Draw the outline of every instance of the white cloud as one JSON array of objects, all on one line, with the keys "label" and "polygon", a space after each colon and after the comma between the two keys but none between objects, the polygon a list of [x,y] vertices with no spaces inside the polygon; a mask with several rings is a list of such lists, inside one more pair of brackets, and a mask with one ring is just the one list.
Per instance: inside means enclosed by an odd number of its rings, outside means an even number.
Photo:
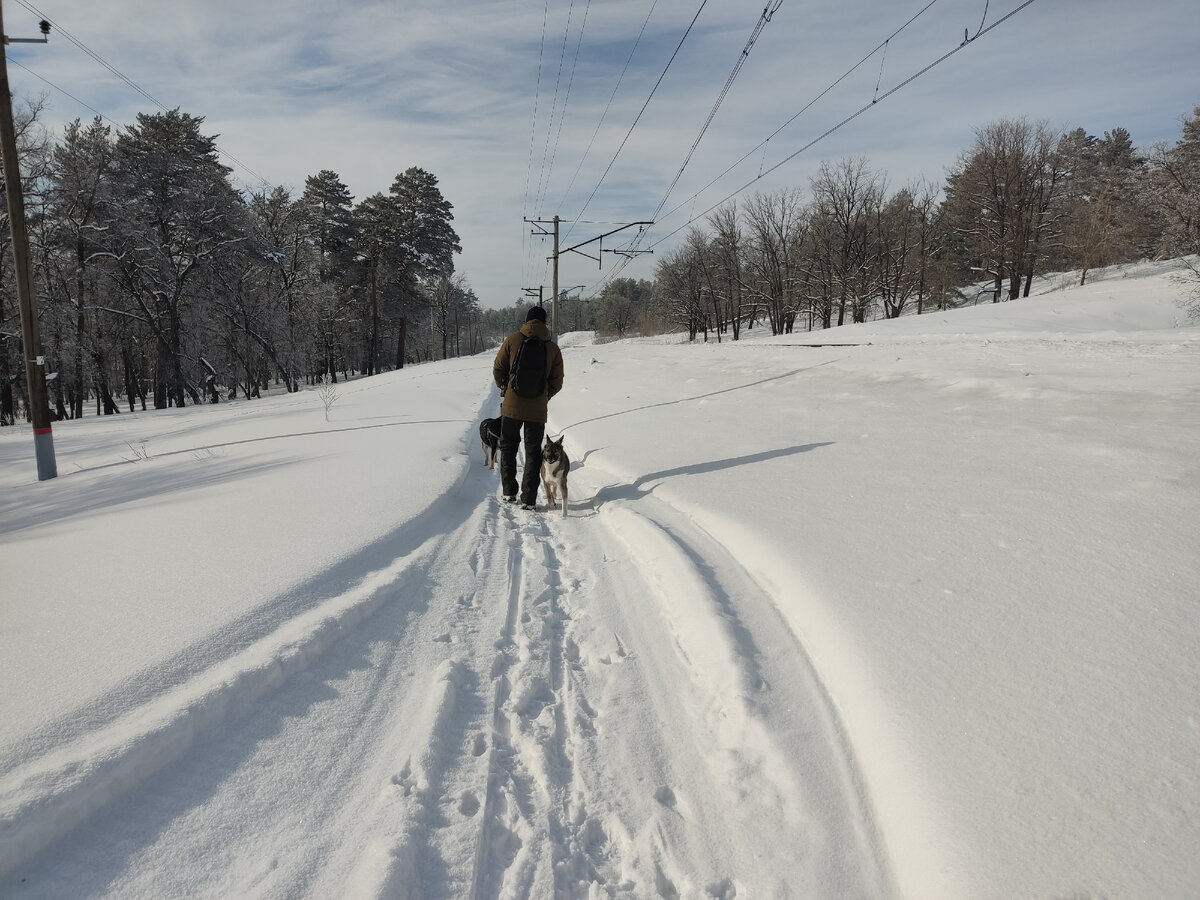
[{"label": "white cloud", "polygon": [[[122,126],[155,107],[66,38],[67,32],[166,106],[203,116],[225,151],[268,180],[302,189],[305,178],[324,168],[336,171],[358,199],[388,188],[395,174],[415,165],[435,173],[454,208],[464,251],[459,263],[484,303],[513,303],[528,284],[549,283],[544,242],[531,239],[522,217],[576,216],[598,183],[700,4],[694,0],[659,0],[619,90],[613,91],[650,6],[643,1],[565,4],[514,0],[371,2],[172,2],[147,5],[129,0],[20,0],[6,5],[6,31],[34,34],[41,14],[60,26],[47,45],[11,45],[9,56]],[[1153,13],[1112,0],[1041,0],[759,182],[756,177],[886,91],[950,50],[980,27],[985,3],[941,0],[731,173],[699,192],[822,92],[926,5],[922,3],[783,3],[764,30],[665,208],[684,207],[655,231],[661,236],[751,180],[751,191],[805,185],[822,158],[863,154],[897,186],[922,174],[938,181],[978,127],[1003,116],[1022,116],[1099,133],[1120,124],[1141,144],[1178,136],[1178,119],[1200,101],[1200,63],[1184,24],[1195,20],[1192,0],[1160,0]],[[763,7],[730,0],[709,3],[586,212],[585,219],[618,223],[647,217],[661,200],[745,45]],[[562,284],[599,280],[593,262],[564,257]],[[60,122],[94,113],[53,90],[51,116]],[[9,73],[17,95],[47,91],[43,83],[15,65]],[[985,27],[1018,7],[1017,0],[987,4]],[[645,256],[625,273],[649,278],[655,259]],[[609,227],[580,224],[571,239],[582,240]]]}]

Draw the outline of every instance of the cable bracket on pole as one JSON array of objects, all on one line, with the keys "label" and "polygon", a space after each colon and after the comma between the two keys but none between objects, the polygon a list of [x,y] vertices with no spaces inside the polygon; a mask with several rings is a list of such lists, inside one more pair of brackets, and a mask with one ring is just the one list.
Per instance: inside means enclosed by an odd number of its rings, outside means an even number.
[{"label": "cable bracket on pole", "polygon": [[596,260],[601,265],[601,259],[599,255],[593,256],[577,249],[597,241],[600,245],[598,253],[609,252],[626,255],[653,251],[619,250],[604,250],[602,246],[602,239],[632,227],[653,225],[654,221],[639,221],[624,225],[620,227],[562,250],[560,253],[574,252],[587,258]]},{"label": "cable bracket on pole", "polygon": [[43,36],[40,38],[11,38],[6,35],[2,36],[4,45],[16,43],[48,43],[48,36],[51,29],[51,23],[44,19],[39,22],[39,27]]}]

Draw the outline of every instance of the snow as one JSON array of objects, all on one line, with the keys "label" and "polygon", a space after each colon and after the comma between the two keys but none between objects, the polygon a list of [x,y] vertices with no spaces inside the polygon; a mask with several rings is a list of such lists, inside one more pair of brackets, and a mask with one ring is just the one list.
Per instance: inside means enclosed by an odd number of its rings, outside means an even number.
[{"label": "snow", "polygon": [[569,518],[499,504],[498,474],[483,465],[477,423],[498,407],[487,353],[340,384],[328,420],[316,392],[56,424],[57,480],[38,483],[28,427],[0,431],[0,678],[0,894],[6,897],[894,897],[927,898],[1193,897],[1200,893],[1200,544],[1200,329],[1183,318],[1169,264],[1142,264],[1093,273],[1081,288],[1067,275],[1042,280],[1032,298],[818,332],[694,345],[669,337],[598,344],[587,333],[562,336],[567,378],[547,427],[571,455]]}]

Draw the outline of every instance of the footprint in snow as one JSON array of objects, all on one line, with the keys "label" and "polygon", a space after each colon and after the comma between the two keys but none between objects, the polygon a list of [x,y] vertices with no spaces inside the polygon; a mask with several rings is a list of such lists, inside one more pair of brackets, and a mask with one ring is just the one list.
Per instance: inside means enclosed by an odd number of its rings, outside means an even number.
[{"label": "footprint in snow", "polygon": [[467,790],[463,792],[460,798],[458,809],[462,815],[469,818],[477,814],[480,808],[480,803],[478,799],[472,791]]}]

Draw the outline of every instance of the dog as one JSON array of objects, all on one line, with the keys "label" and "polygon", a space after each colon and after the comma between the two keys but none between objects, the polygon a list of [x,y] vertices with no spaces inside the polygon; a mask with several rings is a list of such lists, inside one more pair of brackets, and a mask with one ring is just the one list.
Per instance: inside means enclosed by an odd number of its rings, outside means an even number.
[{"label": "dog", "polygon": [[548,502],[551,507],[556,505],[558,497],[561,497],[561,508],[563,517],[568,516],[568,488],[567,479],[570,466],[570,461],[563,447],[563,438],[560,437],[556,442],[547,438],[542,453],[541,477]]},{"label": "dog", "polygon": [[489,469],[494,469],[497,460],[501,426],[501,417],[482,420],[480,427],[480,435],[484,453],[484,460]]}]

